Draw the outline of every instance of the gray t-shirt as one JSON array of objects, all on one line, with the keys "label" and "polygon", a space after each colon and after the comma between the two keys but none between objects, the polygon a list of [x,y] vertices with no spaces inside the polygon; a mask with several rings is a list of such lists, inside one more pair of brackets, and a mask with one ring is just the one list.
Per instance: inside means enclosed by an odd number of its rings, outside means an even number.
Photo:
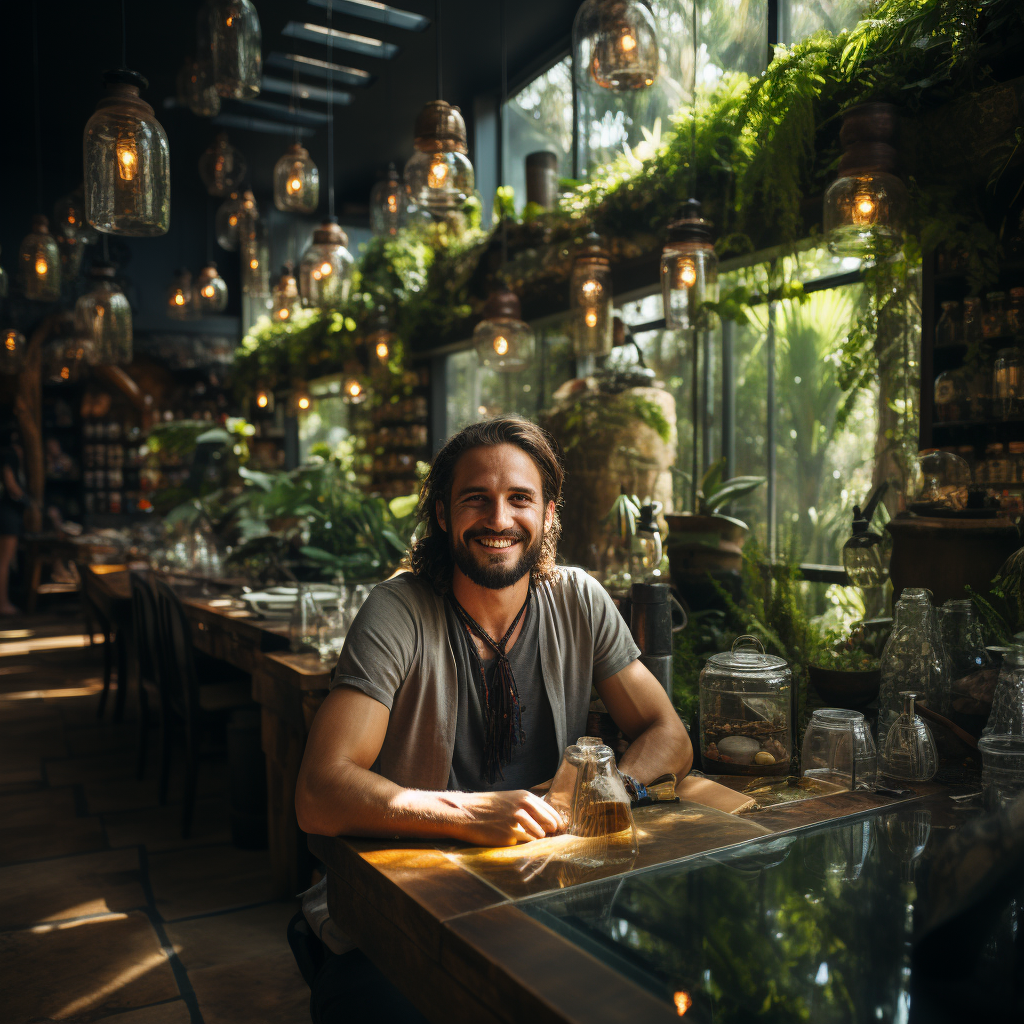
[{"label": "gray t-shirt", "polygon": [[[486,722],[482,699],[480,674],[467,632],[450,603],[446,602],[448,633],[453,645],[458,674],[458,713],[452,766],[447,789],[473,791],[528,789],[553,777],[560,760],[551,706],[545,691],[540,655],[538,617],[532,598],[525,612],[522,630],[508,654],[519,698],[523,742],[514,746],[511,761],[500,768],[501,774],[492,782],[484,767]],[[489,649],[491,657],[479,659],[490,686],[497,664],[497,656]]]}]

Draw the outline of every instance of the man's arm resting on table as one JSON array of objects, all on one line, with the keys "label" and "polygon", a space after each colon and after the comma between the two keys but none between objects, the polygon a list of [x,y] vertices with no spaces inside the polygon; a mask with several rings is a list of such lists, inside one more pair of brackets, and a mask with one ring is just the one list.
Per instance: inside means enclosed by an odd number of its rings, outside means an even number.
[{"label": "man's arm resting on table", "polygon": [[502,846],[560,831],[565,827],[555,811],[534,795],[522,790],[486,793],[408,790],[369,770],[378,756],[384,740],[390,713],[386,706],[356,688],[340,686],[331,691],[315,717],[306,746],[296,788],[295,802],[298,825],[307,833],[332,836],[341,835],[432,839],[446,837],[487,846]]},{"label": "man's arm resting on table", "polygon": [[692,766],[693,756],[689,737],[663,687],[640,661],[636,660],[616,674],[596,684],[597,691],[619,729],[631,740],[630,745],[619,761],[618,769],[646,785],[667,772],[683,777]]}]

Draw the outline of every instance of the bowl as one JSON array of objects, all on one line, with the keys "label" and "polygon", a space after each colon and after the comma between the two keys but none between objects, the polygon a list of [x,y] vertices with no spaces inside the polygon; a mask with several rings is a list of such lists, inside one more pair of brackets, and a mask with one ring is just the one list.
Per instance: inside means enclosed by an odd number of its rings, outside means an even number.
[{"label": "bowl", "polygon": [[809,665],[808,670],[808,678],[817,693],[828,706],[855,710],[864,707],[877,697],[880,687],[880,670],[848,671],[829,669],[819,666]]}]

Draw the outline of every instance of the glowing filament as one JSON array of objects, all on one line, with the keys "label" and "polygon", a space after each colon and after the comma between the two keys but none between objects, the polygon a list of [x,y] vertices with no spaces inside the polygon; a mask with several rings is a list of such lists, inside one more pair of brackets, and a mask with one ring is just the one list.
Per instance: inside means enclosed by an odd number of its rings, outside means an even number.
[{"label": "glowing filament", "polygon": [[254,258],[250,260],[249,266],[250,264],[250,269],[255,270],[259,267],[259,260]]},{"label": "glowing filament", "polygon": [[207,284],[202,290],[202,295],[207,298],[213,298],[215,294],[215,287],[211,284]]},{"label": "glowing filament", "polygon": [[499,335],[493,339],[493,347],[496,354],[500,356],[503,356],[507,354],[509,346],[507,339]]},{"label": "glowing filament", "polygon": [[389,349],[387,343],[383,341],[377,343],[375,351],[378,358],[381,362],[386,361],[389,355]]},{"label": "glowing filament", "polygon": [[597,311],[590,309],[585,312],[584,322],[588,328],[592,328],[596,327],[598,319]]},{"label": "glowing filament", "polygon": [[586,279],[580,287],[584,303],[594,303],[599,301],[603,288],[600,282],[594,279]]},{"label": "glowing filament", "polygon": [[679,287],[691,288],[696,284],[697,276],[695,262],[689,258],[685,258],[680,261],[678,268],[678,275]]},{"label": "glowing filament", "polygon": [[428,172],[428,187],[435,189],[440,189],[445,187],[447,183],[448,171],[448,166],[442,157],[437,156],[431,161]]},{"label": "glowing filament", "polygon": [[304,410],[308,410],[310,406],[310,400],[306,395],[299,397],[297,404],[300,409]]},{"label": "glowing filament", "polygon": [[134,141],[131,137],[119,137],[115,145],[117,164],[120,178],[125,181],[134,181],[138,171],[138,155]]},{"label": "glowing filament", "polygon": [[277,313],[278,318],[282,320],[286,320],[290,315],[290,311],[286,308],[281,308]]},{"label": "glowing filament", "polygon": [[673,1000],[678,1016],[683,1016],[692,1005],[692,997],[685,991],[678,991],[674,993]]},{"label": "glowing filament", "polygon": [[332,272],[332,265],[328,262],[324,262],[319,268],[321,276],[329,276]]},{"label": "glowing filament", "polygon": [[16,351],[17,343],[15,333],[9,331],[5,337],[5,348],[10,352]]},{"label": "glowing filament", "polygon": [[620,39],[620,46],[622,51],[627,54],[632,52],[636,48],[637,44],[636,38],[632,34],[627,28],[623,33]]},{"label": "glowing filament", "polygon": [[185,304],[185,300],[184,296],[181,291],[177,291],[173,297],[173,303],[177,306],[182,306]]},{"label": "glowing filament", "polygon": [[233,227],[237,226],[238,220],[237,215],[231,215],[228,222],[229,226]]},{"label": "glowing filament", "polygon": [[35,264],[35,271],[37,276],[44,277],[48,274],[48,266],[44,257],[37,257]]},{"label": "glowing filament", "polygon": [[877,208],[875,198],[868,193],[859,193],[854,197],[853,206],[853,222],[856,224],[868,224],[874,221]]},{"label": "glowing filament", "polygon": [[69,368],[65,366],[61,368],[60,373],[60,377],[64,380],[68,380],[70,376],[70,372]]},{"label": "glowing filament", "polygon": [[291,195],[295,195],[302,191],[303,185],[302,179],[296,175],[288,179],[286,186],[286,190]]},{"label": "glowing filament", "polygon": [[355,380],[349,382],[346,389],[349,396],[354,399],[359,397],[362,392],[362,386]]},{"label": "glowing filament", "polygon": [[390,213],[397,213],[398,209],[398,197],[393,192],[387,196],[387,208]]},{"label": "glowing filament", "polygon": [[259,408],[266,408],[269,403],[269,399],[267,393],[262,391],[258,393],[256,401]]}]

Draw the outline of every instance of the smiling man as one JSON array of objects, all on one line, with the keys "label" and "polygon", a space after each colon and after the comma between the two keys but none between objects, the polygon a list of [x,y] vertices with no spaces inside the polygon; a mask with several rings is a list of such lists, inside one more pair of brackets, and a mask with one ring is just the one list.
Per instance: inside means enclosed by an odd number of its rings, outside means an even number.
[{"label": "smiling man", "polygon": [[[411,571],[375,586],[349,630],[329,694],[312,725],[298,781],[295,808],[303,831],[318,834],[460,840],[486,846],[508,845],[559,832],[565,827],[558,813],[529,789],[552,778],[565,747],[586,732],[592,684],[630,744],[618,766],[630,779],[645,784],[668,772],[684,775],[693,760],[689,739],[662,687],[641,663],[627,626],[603,588],[584,571],[555,564],[563,470],[547,434],[527,420],[504,418],[473,424],[451,438],[435,458],[421,493],[418,513],[424,528],[411,553]],[[357,977],[365,988],[367,962],[337,968],[350,980],[333,988],[351,1016]],[[327,1010],[316,1011],[318,988],[314,985],[314,1019],[333,1019]],[[375,1002],[372,1020],[388,1019]]]}]

